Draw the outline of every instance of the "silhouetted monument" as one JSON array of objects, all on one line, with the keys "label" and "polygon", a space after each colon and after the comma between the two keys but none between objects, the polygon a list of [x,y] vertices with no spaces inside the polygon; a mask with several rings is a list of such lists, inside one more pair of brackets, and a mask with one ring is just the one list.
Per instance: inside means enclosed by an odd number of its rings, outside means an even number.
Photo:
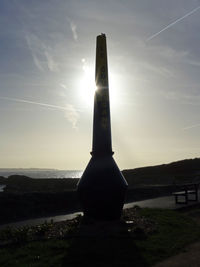
[{"label": "silhouetted monument", "polygon": [[125,195],[128,185],[112,156],[115,153],[112,151],[111,134],[110,111],[108,77],[107,55],[106,42],[106,38],[105,34],[102,34],[97,36],[96,57],[96,72],[95,76],[96,80],[96,88],[94,99],[93,135],[92,157],[83,174],[78,184],[78,194],[83,209],[84,215],[90,217],[101,220],[111,220],[120,218],[124,202]]}]

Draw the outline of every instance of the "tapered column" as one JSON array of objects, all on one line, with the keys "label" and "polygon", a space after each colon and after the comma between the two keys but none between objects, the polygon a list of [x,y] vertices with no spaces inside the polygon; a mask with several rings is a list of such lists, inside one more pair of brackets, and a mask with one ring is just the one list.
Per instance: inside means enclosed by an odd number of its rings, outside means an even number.
[{"label": "tapered column", "polygon": [[85,216],[91,217],[98,220],[115,220],[120,218],[124,202],[125,195],[128,185],[112,156],[111,130],[110,111],[108,76],[107,51],[106,46],[106,38],[105,34],[97,35],[96,60],[96,72],[95,76],[97,89],[95,93],[94,102],[93,133],[92,156],[78,184],[78,195]]},{"label": "tapered column", "polygon": [[94,102],[94,107],[93,130],[93,140],[92,155],[104,155],[113,154],[112,150],[111,133],[110,109],[109,94],[108,74],[107,53],[106,42],[106,38],[105,33],[101,35],[97,36],[96,57],[96,69],[95,74],[96,88]]}]

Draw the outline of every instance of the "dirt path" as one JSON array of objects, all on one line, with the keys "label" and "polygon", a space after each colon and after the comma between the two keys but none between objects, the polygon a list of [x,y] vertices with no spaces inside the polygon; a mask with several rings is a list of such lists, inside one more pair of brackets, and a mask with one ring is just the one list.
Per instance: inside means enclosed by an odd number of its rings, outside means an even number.
[{"label": "dirt path", "polygon": [[183,252],[167,259],[164,261],[155,265],[154,267],[194,267],[200,267],[200,242],[197,242],[185,248]]}]

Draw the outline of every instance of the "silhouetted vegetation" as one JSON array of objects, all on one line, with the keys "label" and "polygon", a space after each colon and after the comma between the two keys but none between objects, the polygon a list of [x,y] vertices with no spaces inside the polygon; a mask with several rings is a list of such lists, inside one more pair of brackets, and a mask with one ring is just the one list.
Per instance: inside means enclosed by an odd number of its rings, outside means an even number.
[{"label": "silhouetted vegetation", "polygon": [[72,190],[76,189],[76,185],[78,181],[78,179],[68,178],[62,178],[58,179],[58,178],[39,179],[31,178],[26,176],[20,175],[12,175],[7,178],[1,178],[0,181],[1,184],[6,184],[7,186],[4,191],[6,192],[13,193],[18,193],[39,192],[54,192],[52,193],[59,192],[63,192]]},{"label": "silhouetted vegetation", "polygon": [[[60,222],[56,223],[52,222],[36,226],[26,226],[19,228],[10,228],[0,231],[0,266],[7,266],[79,266],[84,263],[88,266],[119,266],[128,266],[133,265],[137,267],[143,266],[152,266],[157,262],[161,261],[170,256],[183,251],[186,246],[193,242],[200,240],[200,234],[199,221],[192,218],[192,211],[182,213],[175,211],[160,209],[141,209],[136,207],[124,211],[122,222],[98,223],[94,221],[84,221],[80,216],[70,221]],[[195,216],[199,218],[199,208],[195,210]]]},{"label": "silhouetted vegetation", "polygon": [[[0,203],[1,207],[0,220],[0,224],[13,221],[24,219],[68,213],[74,211],[78,211],[80,208],[76,192],[76,186],[79,179],[51,179],[34,179],[26,176],[18,175],[13,175],[6,178],[0,176],[0,184],[5,184],[6,186],[3,193],[0,193]],[[126,202],[137,201],[157,197],[168,195],[174,190],[173,186],[174,182],[178,183],[193,182],[195,179],[199,181],[200,165],[200,159],[190,159],[156,166],[139,168],[131,170],[124,170],[123,173],[129,184],[129,189],[126,196]]]},{"label": "silhouetted vegetation", "polygon": [[14,193],[1,193],[0,196],[1,209],[0,218],[0,224],[20,220],[32,218],[49,216],[68,213],[72,212],[75,210],[79,210],[79,204],[77,198],[76,191],[67,191],[69,192],[51,193],[46,192],[40,193],[42,192],[34,193],[20,193],[22,194]]},{"label": "silhouetted vegetation", "polygon": [[[19,220],[50,216],[69,213],[80,210],[80,206],[77,195],[76,190],[72,191],[60,192],[55,193],[51,192],[44,192],[22,193],[11,193],[5,192],[0,194],[1,211],[0,216],[0,224]],[[125,202],[137,201],[150,198],[157,197],[170,194],[173,189],[169,186],[167,187],[144,187],[136,188],[128,190]]]}]

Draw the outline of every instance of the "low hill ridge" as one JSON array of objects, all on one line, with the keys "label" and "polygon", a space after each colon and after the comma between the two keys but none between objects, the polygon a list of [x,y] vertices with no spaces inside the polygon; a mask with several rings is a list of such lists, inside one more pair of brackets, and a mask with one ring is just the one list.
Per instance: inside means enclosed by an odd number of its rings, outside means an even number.
[{"label": "low hill ridge", "polygon": [[199,180],[200,182],[200,158],[195,158],[193,159],[188,159],[172,162],[167,164],[163,164],[154,166],[150,166],[124,170],[122,171],[130,186],[133,186],[139,184],[171,184],[175,182],[191,182],[195,180]]}]

